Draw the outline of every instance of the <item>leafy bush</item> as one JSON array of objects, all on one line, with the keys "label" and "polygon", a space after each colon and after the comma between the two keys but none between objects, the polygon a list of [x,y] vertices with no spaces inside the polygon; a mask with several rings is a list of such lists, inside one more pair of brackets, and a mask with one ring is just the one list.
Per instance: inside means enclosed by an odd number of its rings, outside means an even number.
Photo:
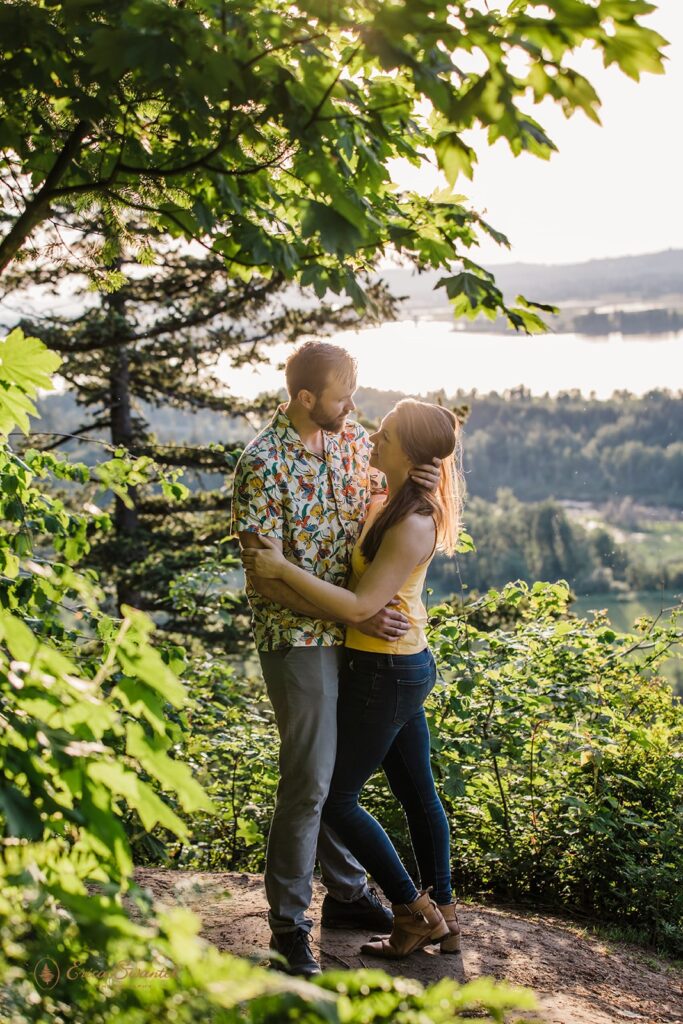
[{"label": "leafy bush", "polygon": [[[456,611],[446,604],[433,610],[431,641],[445,686],[438,686],[429,700],[434,768],[452,827],[454,879],[459,894],[539,901],[630,926],[638,938],[678,953],[683,949],[683,900],[679,880],[683,872],[683,707],[655,670],[682,639],[677,617],[665,624],[640,619],[633,634],[617,634],[602,615],[590,621],[566,616],[570,593],[565,584],[511,584],[500,592],[494,591]],[[194,814],[190,844],[171,843],[172,852],[184,865],[261,871],[277,779],[277,735],[261,684],[208,661],[190,684],[201,710],[193,715],[188,752],[210,779],[208,789],[219,808],[219,821]],[[382,820],[409,864],[412,858],[402,814],[379,773],[366,786],[363,803]]]},{"label": "leafy bush", "polygon": [[634,927],[641,938],[681,953],[683,942],[683,707],[655,670],[683,637],[677,612],[666,625],[641,618],[632,634],[615,634],[604,615],[591,620],[562,618],[571,593],[565,584],[512,584],[473,603],[473,616],[485,609],[499,616],[503,605],[521,608],[517,626],[486,631],[453,614],[447,605],[434,610],[432,641],[446,686],[436,693],[430,707],[436,768],[446,797],[454,838],[455,877],[461,889],[558,903]]},{"label": "leafy bush", "polygon": [[189,733],[186,738],[186,756],[197,778],[201,779],[217,813],[192,815],[188,822],[191,834],[187,842],[172,841],[164,852],[171,856],[173,863],[185,868],[262,871],[265,848],[278,778],[278,741],[271,708],[260,678],[245,676],[245,665],[239,669],[225,660],[208,656],[195,664],[188,682],[193,707],[189,717]]}]

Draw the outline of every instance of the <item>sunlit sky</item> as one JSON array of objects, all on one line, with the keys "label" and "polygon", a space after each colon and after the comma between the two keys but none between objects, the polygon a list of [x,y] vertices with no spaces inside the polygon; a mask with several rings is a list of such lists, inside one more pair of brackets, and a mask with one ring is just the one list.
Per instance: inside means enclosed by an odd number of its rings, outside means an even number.
[{"label": "sunlit sky", "polygon": [[[605,69],[598,54],[584,47],[571,64],[591,81],[602,101],[600,127],[580,112],[568,119],[549,100],[531,109],[560,150],[546,162],[526,154],[514,159],[503,140],[488,149],[483,138],[469,137],[480,155],[473,182],[461,176],[456,188],[468,196],[479,211],[486,210],[489,221],[508,236],[513,246],[511,252],[492,244],[480,248],[478,258],[493,263],[514,261],[560,263],[683,247],[683,202],[680,195],[683,176],[683,142],[680,129],[683,100],[683,0],[659,0],[657,11],[641,19],[643,24],[656,30],[669,41],[667,70],[664,75],[643,74],[637,83],[613,67]],[[406,163],[393,169],[398,184],[427,192],[446,183],[435,168],[416,169]]]}]

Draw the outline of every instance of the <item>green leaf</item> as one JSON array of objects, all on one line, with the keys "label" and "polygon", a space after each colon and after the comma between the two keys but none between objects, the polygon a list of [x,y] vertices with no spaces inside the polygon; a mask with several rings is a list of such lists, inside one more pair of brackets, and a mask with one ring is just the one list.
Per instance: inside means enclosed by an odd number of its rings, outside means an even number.
[{"label": "green leaf", "polygon": [[125,709],[138,719],[143,716],[155,731],[160,735],[164,735],[166,730],[167,722],[164,710],[164,700],[139,681],[123,676],[118,681],[112,692],[112,697],[120,700]]},{"label": "green leaf", "polygon": [[475,552],[476,548],[474,541],[470,534],[463,531],[461,531],[458,536],[457,549],[458,553]]},{"label": "green leaf", "polygon": [[236,835],[243,840],[246,846],[251,846],[260,841],[262,837],[259,829],[257,825],[253,820],[238,816],[236,820],[238,827],[236,831]]},{"label": "green leaf", "polygon": [[81,833],[81,843],[84,848],[91,847],[99,859],[109,860],[112,856],[121,875],[126,878],[133,870],[133,861],[127,836],[124,827],[111,809],[111,794],[96,784],[94,779],[86,777],[80,784],[81,808],[86,818],[87,826]]},{"label": "green leaf", "polygon": [[434,146],[439,167],[445,172],[449,185],[453,186],[461,172],[471,180],[473,176],[473,166],[477,160],[476,153],[471,147],[464,143],[457,132],[449,132],[439,137]]},{"label": "green leaf", "polygon": [[503,306],[503,298],[501,292],[489,279],[467,271],[441,279],[437,282],[436,287],[445,287],[447,294],[453,305],[455,315],[465,315],[471,318],[482,312],[494,320],[498,310]]},{"label": "green leaf", "polygon": [[103,785],[113,793],[123,797],[130,807],[137,810],[146,830],[151,831],[157,824],[167,828],[180,838],[186,839],[188,835],[187,827],[171,808],[161,800],[148,784],[117,761],[88,763],[85,772],[95,782]]},{"label": "green leaf", "polygon": [[148,737],[140,723],[127,723],[126,730],[127,739],[126,748],[129,755],[137,759],[146,771],[157,779],[164,789],[175,792],[184,810],[188,813],[199,810],[215,812],[215,806],[202,787],[193,777],[190,768],[181,761],[170,758],[166,752],[169,740],[157,734]]},{"label": "green leaf", "polygon": [[14,659],[24,662],[31,663],[39,650],[40,644],[36,637],[26,624],[17,617],[4,612],[0,612],[0,635],[5,641]]},{"label": "green leaf", "polygon": [[136,646],[127,643],[116,650],[116,658],[126,675],[139,679],[160,693],[167,700],[176,707],[180,707],[184,704],[186,696],[185,688],[172,671],[163,661],[157,651],[147,646]]},{"label": "green leaf", "polygon": [[34,800],[30,799],[13,786],[9,784],[3,784],[0,788],[0,806],[4,813],[8,831],[10,835],[36,841],[43,836],[44,827],[39,811]]},{"label": "green leaf", "polygon": [[659,48],[667,45],[667,41],[658,33],[635,23],[627,24],[615,22],[613,35],[606,38],[604,48],[604,58],[606,67],[615,62],[630,77],[638,81],[642,72],[660,74],[664,73],[664,64]]},{"label": "green leaf", "polygon": [[6,435],[17,426],[27,435],[29,431],[29,416],[37,414],[37,410],[32,402],[21,388],[0,379],[0,434]]},{"label": "green leaf", "polygon": [[187,486],[175,480],[171,481],[161,476],[160,481],[163,495],[171,501],[184,501],[189,497],[190,491]]},{"label": "green leaf", "polygon": [[52,390],[51,375],[56,371],[62,362],[62,358],[47,348],[39,339],[32,337],[25,337],[21,328],[16,328],[4,340],[0,340],[0,378],[19,387],[32,397],[35,397],[38,388]]},{"label": "green leaf", "polygon": [[316,201],[310,199],[305,206],[305,212],[302,222],[302,235],[306,238],[318,234],[325,250],[330,253],[341,256],[351,252],[360,244],[362,237],[361,233],[356,226],[339,213],[331,206],[326,206]]}]

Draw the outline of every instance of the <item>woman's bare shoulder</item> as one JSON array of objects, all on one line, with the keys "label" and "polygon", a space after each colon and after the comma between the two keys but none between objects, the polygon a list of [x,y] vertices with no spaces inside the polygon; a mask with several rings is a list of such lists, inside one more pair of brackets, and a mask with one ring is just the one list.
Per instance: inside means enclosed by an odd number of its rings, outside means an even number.
[{"label": "woman's bare shoulder", "polygon": [[419,543],[423,541],[431,543],[435,537],[436,526],[432,515],[423,514],[412,512],[392,527],[391,531],[396,539],[402,543],[410,540]]}]

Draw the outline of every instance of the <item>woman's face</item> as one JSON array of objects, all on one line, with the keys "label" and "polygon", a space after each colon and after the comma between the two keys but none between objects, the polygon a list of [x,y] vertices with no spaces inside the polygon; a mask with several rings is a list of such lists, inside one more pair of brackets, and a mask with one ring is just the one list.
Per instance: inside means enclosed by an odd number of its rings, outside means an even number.
[{"label": "woman's face", "polygon": [[409,469],[411,464],[399,441],[396,429],[396,414],[388,413],[383,419],[377,431],[370,436],[370,440],[373,445],[370,461],[371,466],[378,468],[387,475],[395,477]]}]

